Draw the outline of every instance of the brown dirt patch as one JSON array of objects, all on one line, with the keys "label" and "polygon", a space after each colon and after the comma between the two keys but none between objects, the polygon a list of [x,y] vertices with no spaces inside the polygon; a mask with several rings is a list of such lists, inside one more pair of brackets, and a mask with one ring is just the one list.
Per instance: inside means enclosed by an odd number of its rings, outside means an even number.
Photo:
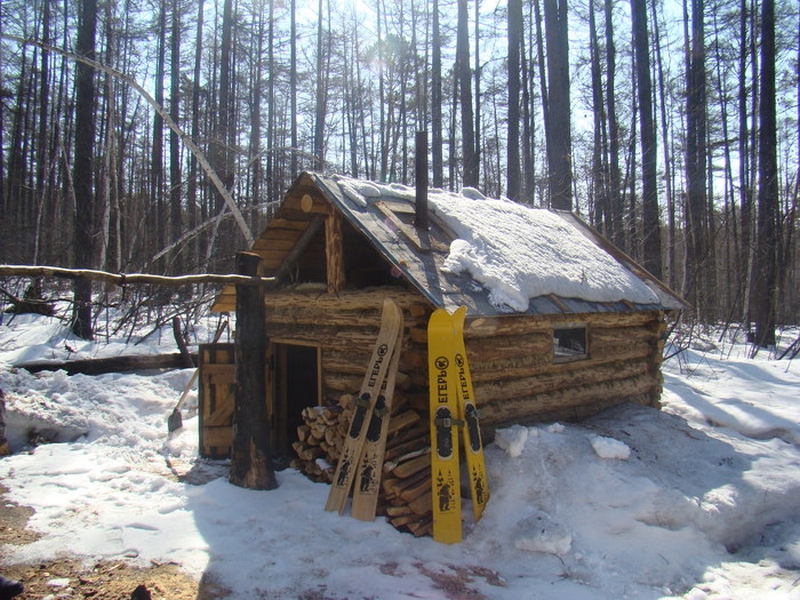
[{"label": "brown dirt patch", "polygon": [[22,545],[31,543],[41,537],[36,532],[26,529],[28,520],[34,513],[33,508],[21,506],[6,499],[5,496],[8,490],[0,483],[0,542],[17,545]]},{"label": "brown dirt patch", "polygon": [[146,568],[134,567],[123,562],[99,562],[90,567],[74,560],[57,560],[33,565],[14,565],[2,567],[4,576],[21,581],[26,589],[17,600],[37,599],[52,595],[60,599],[90,600],[117,600],[131,598],[132,593],[140,586],[144,586],[151,595],[152,600],[213,600],[227,597],[228,591],[212,582],[202,581],[198,583],[179,570],[174,564],[162,564]]},{"label": "brown dirt patch", "polygon": [[[30,564],[10,564],[3,562],[0,566],[0,575],[23,582],[26,591],[17,600],[31,600],[50,596],[66,600],[115,600],[128,599],[138,586],[144,585],[153,600],[211,600],[222,599],[229,595],[229,591],[205,577],[198,583],[173,564],[154,564],[149,568],[136,567],[121,561],[102,561],[88,564],[72,557],[40,563]],[[9,501],[5,496],[7,489],[0,486],[0,544],[25,545],[36,541],[41,535],[26,528],[27,522],[34,513],[33,509]]]}]

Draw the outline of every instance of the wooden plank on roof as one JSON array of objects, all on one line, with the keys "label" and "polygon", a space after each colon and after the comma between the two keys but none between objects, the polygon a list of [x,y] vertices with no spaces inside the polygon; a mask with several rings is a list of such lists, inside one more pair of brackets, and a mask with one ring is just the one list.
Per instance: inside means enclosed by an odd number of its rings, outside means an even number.
[{"label": "wooden plank on roof", "polygon": [[560,298],[553,294],[547,294],[547,298],[561,310],[564,312],[571,312],[569,308],[562,302]]},{"label": "wooden plank on roof", "polygon": [[428,231],[421,231],[411,225],[407,225],[400,220],[385,201],[376,201],[375,206],[398,230],[422,252],[430,252],[430,238]]}]

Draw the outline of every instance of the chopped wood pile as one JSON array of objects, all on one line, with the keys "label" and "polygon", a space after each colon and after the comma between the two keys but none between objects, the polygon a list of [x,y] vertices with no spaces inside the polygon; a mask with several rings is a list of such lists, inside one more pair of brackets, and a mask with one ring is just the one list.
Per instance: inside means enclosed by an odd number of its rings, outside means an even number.
[{"label": "chopped wood pile", "polygon": [[[418,411],[411,408],[397,395],[389,425],[378,510],[378,514],[385,515],[396,528],[408,531],[417,536],[430,535],[432,530],[432,505],[429,428],[427,421]],[[353,412],[353,395],[344,394],[337,405],[304,408],[302,415],[304,423],[298,427],[298,440],[292,445],[298,457],[291,465],[300,470],[314,481],[331,483]]]}]

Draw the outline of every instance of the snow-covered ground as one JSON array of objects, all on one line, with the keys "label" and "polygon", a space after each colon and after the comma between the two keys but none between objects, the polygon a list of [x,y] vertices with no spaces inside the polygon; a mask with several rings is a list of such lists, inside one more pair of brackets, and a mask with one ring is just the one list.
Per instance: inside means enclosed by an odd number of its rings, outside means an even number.
[{"label": "snow-covered ground", "polygon": [[[173,561],[196,577],[211,577],[238,599],[315,597],[338,598],[483,598],[517,600],[523,598],[596,599],[681,597],[688,598],[800,598],[800,361],[773,361],[765,352],[750,360],[746,344],[710,337],[666,362],[662,412],[635,406],[621,406],[579,425],[555,424],[504,429],[486,450],[491,499],[481,522],[473,523],[465,506],[465,541],[450,547],[397,532],[381,519],[369,524],[323,511],[328,486],[310,482],[294,470],[279,471],[277,491],[251,491],[229,485],[224,464],[197,461],[196,392],[189,395],[183,429],[168,436],[166,419],[192,374],[192,370],[89,376],[47,372],[35,375],[8,366],[31,360],[96,357],[137,352],[174,352],[172,333],[90,344],[70,337],[62,322],[54,318],[4,315],[0,331],[0,381],[8,406],[6,433],[16,453],[0,459],[0,482],[9,489],[8,500],[36,509],[29,526],[42,533],[40,540],[25,546],[0,545],[0,565],[75,555],[88,560]],[[26,439],[31,428],[60,441],[29,448]],[[180,483],[173,473],[193,469],[204,484]],[[215,323],[197,325],[195,342],[208,342]],[[797,338],[797,329],[784,332],[784,345]]]}]

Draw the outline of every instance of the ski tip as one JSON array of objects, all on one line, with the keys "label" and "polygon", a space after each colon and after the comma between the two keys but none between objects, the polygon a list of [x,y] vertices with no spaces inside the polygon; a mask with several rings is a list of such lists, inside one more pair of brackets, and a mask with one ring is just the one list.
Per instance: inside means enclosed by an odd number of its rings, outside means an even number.
[{"label": "ski tip", "polygon": [[454,326],[462,331],[466,317],[467,311],[467,306],[461,306],[453,313],[452,317]]}]

